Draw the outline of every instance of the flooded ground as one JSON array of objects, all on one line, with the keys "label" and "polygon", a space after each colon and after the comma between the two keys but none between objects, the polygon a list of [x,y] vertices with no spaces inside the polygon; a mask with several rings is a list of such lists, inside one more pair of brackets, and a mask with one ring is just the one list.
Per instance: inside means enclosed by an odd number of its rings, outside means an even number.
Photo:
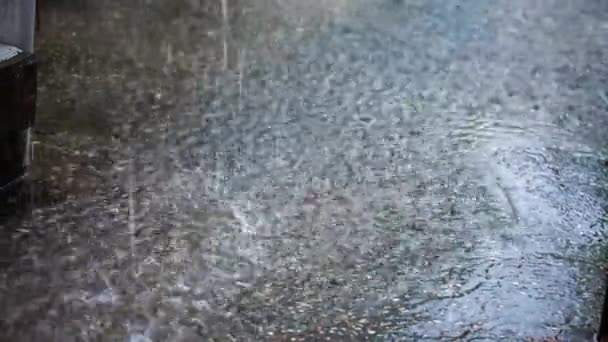
[{"label": "flooded ground", "polygon": [[608,152],[605,132],[608,122],[608,4],[598,0],[563,1],[315,0],[305,4],[296,0],[212,1],[208,0],[88,1],[47,1],[38,42],[40,63],[39,114],[34,140],[35,158],[29,183],[19,201],[28,203],[26,211],[5,210],[0,219],[0,334],[5,341],[525,341],[530,338],[557,337],[561,341],[589,341],[596,331],[604,285]]}]

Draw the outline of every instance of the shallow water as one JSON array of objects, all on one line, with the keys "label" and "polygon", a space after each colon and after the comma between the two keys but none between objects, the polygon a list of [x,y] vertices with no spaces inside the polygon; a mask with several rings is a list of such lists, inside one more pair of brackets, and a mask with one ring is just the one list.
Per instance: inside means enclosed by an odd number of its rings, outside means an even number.
[{"label": "shallow water", "polygon": [[555,1],[465,1],[447,4],[440,1],[316,1],[306,7],[295,1],[257,0],[250,3],[178,1],[168,9],[159,1],[97,4],[82,1],[79,8],[51,7],[39,43],[42,58],[39,119],[28,203],[32,213],[3,215],[0,324],[7,340],[79,340],[126,341],[263,340],[510,341],[553,335],[571,341],[589,340],[595,332],[604,285],[602,277],[606,216],[606,70],[605,60],[608,7],[597,0],[565,4]]}]

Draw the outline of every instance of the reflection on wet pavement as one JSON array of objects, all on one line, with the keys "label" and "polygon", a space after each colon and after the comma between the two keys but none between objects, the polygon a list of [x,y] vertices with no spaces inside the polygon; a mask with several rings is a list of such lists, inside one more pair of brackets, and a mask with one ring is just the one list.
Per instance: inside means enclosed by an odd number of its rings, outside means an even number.
[{"label": "reflection on wet pavement", "polygon": [[464,1],[454,2],[409,0],[339,1],[317,0],[307,6],[297,1],[149,1],[78,2],[80,7],[48,4],[46,25],[38,42],[41,59],[39,119],[34,145],[36,158],[25,198],[32,213],[1,216],[0,330],[9,341],[150,341],[249,340],[524,341],[530,337],[553,336],[572,341],[590,340],[596,328],[603,285],[607,153],[603,128],[607,125],[608,66],[605,62],[608,6],[600,1]]}]

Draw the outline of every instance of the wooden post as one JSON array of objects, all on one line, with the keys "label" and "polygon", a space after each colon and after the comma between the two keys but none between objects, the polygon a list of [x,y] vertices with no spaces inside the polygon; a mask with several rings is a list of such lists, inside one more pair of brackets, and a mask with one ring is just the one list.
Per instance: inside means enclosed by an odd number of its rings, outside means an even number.
[{"label": "wooden post", "polygon": [[[608,342],[608,286],[606,286],[605,294],[603,304],[600,322],[597,337],[597,342]],[[606,283],[604,284],[608,284],[608,277]]]}]

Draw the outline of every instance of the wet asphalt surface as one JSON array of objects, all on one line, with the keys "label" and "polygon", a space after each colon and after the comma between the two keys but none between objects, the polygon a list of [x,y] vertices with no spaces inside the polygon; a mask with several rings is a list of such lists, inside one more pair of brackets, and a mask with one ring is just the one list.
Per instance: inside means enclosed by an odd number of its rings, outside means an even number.
[{"label": "wet asphalt surface", "polygon": [[606,231],[608,88],[608,4],[599,0],[561,1],[429,1],[405,0],[281,2],[259,0],[246,3],[197,1],[133,1],[129,6],[110,1],[104,6],[80,1],[73,8],[60,1],[50,6],[39,43],[41,64],[38,123],[34,137],[35,161],[21,200],[27,210],[3,212],[0,263],[0,336],[7,341],[473,341],[525,341],[530,338],[555,337],[562,341],[590,341],[596,331],[604,285]]}]

